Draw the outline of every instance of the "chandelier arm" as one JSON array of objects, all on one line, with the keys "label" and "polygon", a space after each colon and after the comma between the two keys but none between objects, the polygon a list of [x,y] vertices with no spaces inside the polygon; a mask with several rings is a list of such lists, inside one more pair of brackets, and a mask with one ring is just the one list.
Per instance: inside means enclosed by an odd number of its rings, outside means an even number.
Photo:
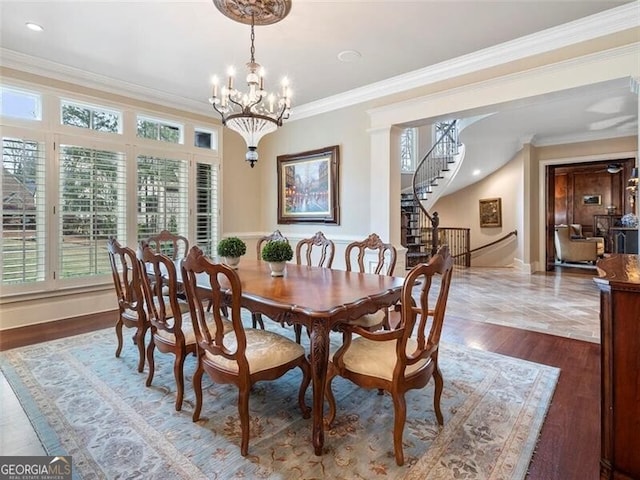
[{"label": "chandelier arm", "polygon": [[217,113],[220,114],[224,124],[225,116],[224,112],[217,108],[216,104],[214,103],[212,103],[212,106]]}]

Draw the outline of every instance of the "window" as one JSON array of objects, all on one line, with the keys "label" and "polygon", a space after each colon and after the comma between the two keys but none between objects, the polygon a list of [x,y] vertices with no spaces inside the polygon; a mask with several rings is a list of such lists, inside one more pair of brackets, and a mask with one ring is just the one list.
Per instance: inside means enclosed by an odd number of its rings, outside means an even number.
[{"label": "window", "polygon": [[401,162],[401,172],[408,173],[414,172],[416,167],[417,145],[417,141],[416,128],[407,128],[402,133],[400,137],[400,144],[401,152],[400,156]]},{"label": "window", "polygon": [[43,216],[45,185],[45,160],[43,144],[37,141],[21,138],[3,137],[3,161],[1,181],[3,229],[0,241],[2,248],[2,285],[31,283],[44,280],[45,275],[44,262],[45,236],[45,224]]},{"label": "window", "polygon": [[4,87],[0,87],[1,99],[0,113],[4,116],[28,120],[42,120],[41,95],[37,93]]},{"label": "window", "polygon": [[153,119],[148,117],[138,116],[137,121],[137,137],[178,144],[183,144],[183,126],[178,124],[162,120]]},{"label": "window", "polygon": [[68,145],[60,145],[60,209],[59,222],[61,237],[59,248],[59,260],[60,278],[70,278],[106,274],[111,272],[105,244],[111,235],[124,241],[125,202],[124,153]]},{"label": "window", "polygon": [[[107,100],[87,98],[86,103],[73,100],[74,91],[62,99],[55,91],[41,92],[1,86],[3,123],[1,134],[3,149],[0,191],[2,198],[2,231],[0,235],[0,299],[28,294],[38,299],[77,288],[97,287],[101,289],[110,284],[111,269],[106,244],[109,237],[115,236],[121,244],[135,248],[136,241],[165,229],[188,238],[193,245],[200,245],[207,254],[214,255],[219,235],[219,169],[217,153],[219,130],[215,125],[195,125],[186,118],[184,124],[137,115],[132,105],[115,103],[109,108],[99,105]],[[193,142],[183,143],[185,131],[194,132]],[[140,122],[128,122],[125,111]],[[25,119],[37,119],[42,121],[26,123]],[[150,140],[135,137],[140,132]],[[44,301],[39,309],[44,312],[46,308]]]},{"label": "window", "polygon": [[61,107],[61,124],[68,125],[104,132],[121,133],[122,117],[120,112],[115,111],[104,108],[63,101]]},{"label": "window", "polygon": [[187,189],[188,185],[187,174],[187,162],[182,160],[175,160],[150,156],[140,155],[137,159],[137,204],[138,208],[137,221],[137,239],[141,240],[164,229],[177,234],[187,233],[188,202]]},{"label": "window", "polygon": [[457,120],[446,122],[437,122],[434,126],[434,136],[433,140],[435,144],[433,153],[434,157],[450,157],[458,154],[458,133]]},{"label": "window", "polygon": [[194,134],[194,146],[201,148],[213,150],[217,150],[217,138],[214,132],[209,131],[197,128]]},{"label": "window", "polygon": [[217,255],[215,247],[218,241],[217,235],[218,229],[218,167],[214,165],[202,163],[196,163],[196,240],[198,245],[206,255],[211,256]]}]

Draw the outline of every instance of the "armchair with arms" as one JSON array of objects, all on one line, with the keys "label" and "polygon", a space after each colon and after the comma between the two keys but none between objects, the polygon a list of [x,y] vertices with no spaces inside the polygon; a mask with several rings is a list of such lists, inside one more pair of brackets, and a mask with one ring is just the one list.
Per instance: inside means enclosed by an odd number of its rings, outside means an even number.
[{"label": "armchair with arms", "polygon": [[570,225],[559,225],[555,226],[554,241],[557,259],[561,262],[591,262],[595,263],[604,253],[604,238],[600,237],[584,237],[582,234],[582,226],[578,224],[572,224]]}]

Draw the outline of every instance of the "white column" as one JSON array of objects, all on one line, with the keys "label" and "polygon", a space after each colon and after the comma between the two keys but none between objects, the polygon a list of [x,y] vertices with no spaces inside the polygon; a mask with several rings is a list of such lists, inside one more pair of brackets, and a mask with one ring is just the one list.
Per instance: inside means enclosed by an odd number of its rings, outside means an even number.
[{"label": "white column", "polygon": [[391,243],[398,249],[398,261],[395,271],[396,275],[401,275],[404,270],[404,249],[400,242],[401,237],[400,198],[400,139],[401,129],[393,126],[387,126],[369,130],[370,140],[370,153],[371,157],[370,180],[371,187],[370,194],[370,231],[378,234],[383,241]]}]

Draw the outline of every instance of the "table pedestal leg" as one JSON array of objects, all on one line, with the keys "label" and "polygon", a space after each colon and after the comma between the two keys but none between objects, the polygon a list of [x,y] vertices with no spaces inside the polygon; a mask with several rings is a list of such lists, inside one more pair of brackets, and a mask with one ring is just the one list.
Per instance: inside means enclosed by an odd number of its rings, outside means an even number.
[{"label": "table pedestal leg", "polygon": [[310,357],[313,393],[312,414],[313,427],[312,432],[312,441],[316,455],[321,456],[324,442],[324,428],[323,424],[324,408],[324,395],[329,353],[329,330],[324,319],[315,319],[312,324],[310,336],[311,344],[310,351],[311,349]]}]

